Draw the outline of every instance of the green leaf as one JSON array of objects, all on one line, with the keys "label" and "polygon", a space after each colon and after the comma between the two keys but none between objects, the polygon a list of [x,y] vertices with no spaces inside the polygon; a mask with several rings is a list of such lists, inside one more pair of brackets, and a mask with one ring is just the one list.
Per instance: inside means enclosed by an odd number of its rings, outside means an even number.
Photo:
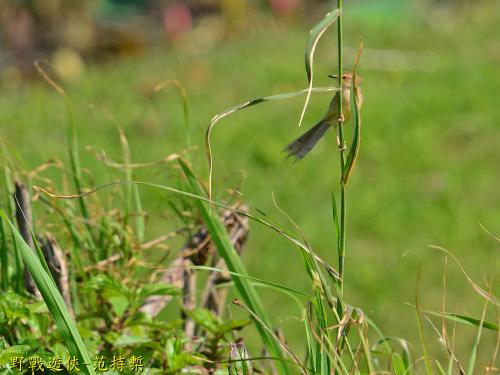
[{"label": "green leaf", "polygon": [[4,365],[9,364],[11,356],[12,357],[26,357],[30,351],[30,349],[29,345],[12,345],[14,346],[7,347],[7,348],[0,351],[0,366]]},{"label": "green leaf", "polygon": [[200,308],[196,308],[192,310],[185,310],[185,312],[192,320],[205,329],[215,335],[219,333],[222,325],[219,319],[210,311],[206,309]]},{"label": "green leaf", "polygon": [[409,373],[409,370],[403,358],[399,353],[395,352],[396,353],[392,353],[391,360],[394,372],[397,375],[404,375]]},{"label": "green leaf", "polygon": [[5,221],[10,227],[24,262],[45,302],[71,355],[77,356],[80,360],[82,372],[86,374],[95,374],[90,357],[87,351],[73,319],[70,315],[62,297],[59,292],[52,278],[45,270],[40,261],[31,248],[26,243],[16,228],[7,217],[4,212],[0,210],[0,215],[2,215]]},{"label": "green leaf", "polygon": [[173,296],[182,294],[182,290],[170,284],[158,282],[159,283],[155,283],[146,285],[139,290],[139,297],[143,299],[153,295],[169,295]]},{"label": "green leaf", "polygon": [[135,345],[148,343],[152,341],[151,338],[142,336],[125,335],[121,335],[114,343],[115,348],[116,347],[131,346]]},{"label": "green leaf", "polygon": [[129,301],[127,297],[123,295],[118,292],[110,290],[109,290],[104,293],[103,294],[104,298],[110,303],[113,309],[115,314],[118,316],[123,316],[123,315],[129,306]]}]

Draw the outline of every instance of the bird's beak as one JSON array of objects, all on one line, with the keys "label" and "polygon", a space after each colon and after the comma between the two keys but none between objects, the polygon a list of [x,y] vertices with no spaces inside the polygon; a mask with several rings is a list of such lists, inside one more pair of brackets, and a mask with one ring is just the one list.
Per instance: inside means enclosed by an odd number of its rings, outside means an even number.
[{"label": "bird's beak", "polygon": [[328,75],[329,78],[338,79],[338,75]]}]

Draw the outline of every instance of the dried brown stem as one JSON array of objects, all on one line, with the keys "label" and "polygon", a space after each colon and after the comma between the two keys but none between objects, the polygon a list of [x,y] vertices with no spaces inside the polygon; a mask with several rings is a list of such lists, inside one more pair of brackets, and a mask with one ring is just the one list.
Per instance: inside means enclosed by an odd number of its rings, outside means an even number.
[{"label": "dried brown stem", "polygon": [[56,284],[71,315],[74,316],[74,313],[71,301],[71,297],[68,272],[67,266],[64,254],[55,239],[51,234],[47,233],[40,241],[41,249],[50,271]]},{"label": "dried brown stem", "polygon": [[[19,231],[23,239],[30,248],[35,252],[35,247],[31,233],[32,223],[32,216],[31,201],[29,192],[25,186],[20,182],[16,180],[15,185],[14,199],[16,206],[16,219]],[[40,297],[40,293],[37,288],[26,266],[24,269],[24,277],[25,287],[28,292],[35,296]]]},{"label": "dried brown stem", "polygon": [[[175,286],[181,288],[185,291],[184,296],[189,295],[194,295],[194,293],[187,293],[188,289],[192,287],[195,283],[194,270],[187,270],[191,265],[200,266],[206,264],[209,258],[213,257],[212,264],[221,269],[225,268],[224,262],[217,257],[210,235],[205,227],[200,227],[200,229],[191,237],[180,251],[179,255],[172,263],[169,268],[162,272],[160,278],[161,281]],[[228,276],[212,270],[208,277],[201,301],[201,306],[212,310],[219,315],[222,313],[226,298],[226,291],[216,289],[217,284],[230,280]],[[231,241],[238,252],[241,252],[248,235],[248,218],[234,212],[234,210],[227,210],[222,213],[222,219],[228,231]],[[139,310],[154,317],[172,300],[172,296],[150,296]],[[241,205],[236,208],[245,212],[249,209],[245,205]],[[185,308],[190,309],[185,303]]]}]

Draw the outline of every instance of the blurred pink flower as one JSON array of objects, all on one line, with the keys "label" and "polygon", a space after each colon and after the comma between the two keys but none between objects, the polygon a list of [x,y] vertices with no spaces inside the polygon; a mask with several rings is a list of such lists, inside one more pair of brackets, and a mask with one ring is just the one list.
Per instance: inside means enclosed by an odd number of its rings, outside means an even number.
[{"label": "blurred pink flower", "polygon": [[297,9],[299,5],[299,0],[269,0],[270,5],[274,13],[282,17],[287,17],[294,13]]},{"label": "blurred pink flower", "polygon": [[18,11],[14,11],[9,13],[5,20],[7,38],[11,48],[16,51],[26,50],[32,48],[34,44],[33,25],[33,20],[30,14],[22,9]]},{"label": "blurred pink flower", "polygon": [[190,30],[192,26],[192,15],[190,9],[185,5],[181,3],[174,3],[169,5],[164,9],[163,16],[163,20],[164,30],[166,34],[169,39],[175,39]]}]

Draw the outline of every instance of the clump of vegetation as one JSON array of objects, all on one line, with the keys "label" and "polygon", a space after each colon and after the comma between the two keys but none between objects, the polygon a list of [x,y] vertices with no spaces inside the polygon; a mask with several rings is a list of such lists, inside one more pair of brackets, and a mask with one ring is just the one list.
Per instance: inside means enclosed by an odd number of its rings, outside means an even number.
[{"label": "clump of vegetation", "polygon": [[[2,373],[16,373],[19,368],[30,374],[42,361],[47,369],[58,364],[69,374],[78,367],[83,373],[109,372],[188,373],[249,373],[356,374],[386,372],[398,374],[427,373],[473,373],[479,371],[476,361],[479,344],[485,329],[499,334],[498,325],[486,320],[488,305],[498,311],[498,298],[466,277],[484,301],[483,315],[479,318],[447,313],[444,300],[442,311],[424,311],[416,295],[415,308],[423,354],[418,358],[405,339],[384,336],[363,310],[350,304],[344,290],[346,248],[347,184],[359,153],[361,122],[359,90],[353,78],[351,92],[353,132],[349,147],[344,148],[342,99],[338,100],[339,174],[339,192],[332,195],[332,213],[338,264],[332,267],[317,254],[296,222],[282,211],[286,224],[262,212],[251,213],[245,204],[232,193],[222,202],[214,201],[212,191],[212,153],[210,141],[211,130],[219,120],[240,109],[266,101],[283,99],[302,94],[307,94],[305,110],[311,93],[317,91],[338,91],[343,85],[342,1],[337,7],[311,30],[306,49],[306,71],[310,87],[304,91],[261,98],[231,108],[214,117],[206,137],[211,166],[208,183],[197,174],[190,162],[189,150],[170,155],[156,162],[137,164],[133,163],[125,132],[119,130],[123,161],[115,162],[103,154],[99,158],[110,168],[118,171],[121,180],[88,190],[89,181],[80,162],[76,122],[69,96],[39,67],[47,82],[65,99],[68,112],[67,138],[69,167],[55,160],[27,173],[5,152],[6,166],[4,170],[5,193],[0,230],[2,279],[0,363]],[[306,292],[249,276],[241,257],[251,223],[265,226],[298,248],[310,281],[310,290]],[[259,287],[271,288],[290,297],[301,311],[304,328],[305,359],[286,342],[286,334],[276,327],[258,292]],[[313,88],[313,58],[317,43],[328,27],[338,26],[338,86],[323,88]],[[179,227],[156,239],[146,239],[147,213],[142,209],[141,191],[154,188],[167,194],[170,214],[175,216]],[[448,331],[446,321],[476,326],[476,337],[468,362],[460,361],[455,354],[453,337]],[[422,327],[423,313],[441,318],[441,329],[435,329],[445,348],[443,360],[435,360],[429,351]],[[134,180],[135,169],[158,167],[168,169],[176,186],[168,186]],[[262,341],[263,353],[248,353],[240,331],[252,323]],[[227,292],[232,286],[239,297],[233,302],[249,319],[237,319],[228,312]],[[484,371],[494,371],[498,342]],[[40,171],[53,168],[57,176],[50,180],[41,177]],[[163,266],[166,254],[173,258],[169,267]],[[189,124],[188,108],[185,100],[185,121]]]}]

